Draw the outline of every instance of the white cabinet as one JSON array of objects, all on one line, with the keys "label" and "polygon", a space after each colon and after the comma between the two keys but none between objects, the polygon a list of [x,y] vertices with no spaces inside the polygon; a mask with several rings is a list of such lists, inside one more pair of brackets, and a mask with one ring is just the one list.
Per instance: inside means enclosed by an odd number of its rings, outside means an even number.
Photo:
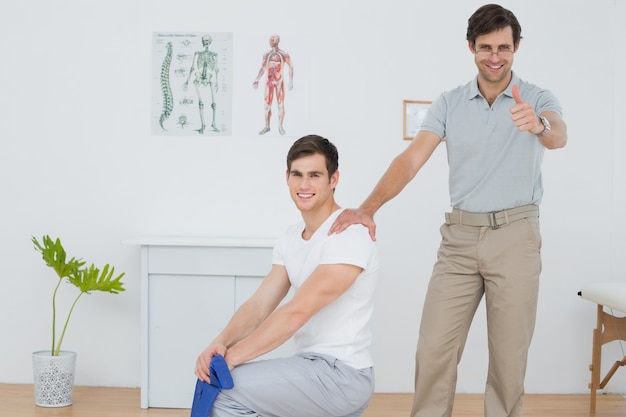
[{"label": "white cabinet", "polygon": [[[271,267],[272,246],[275,240],[265,239],[199,239],[177,238],[137,238],[127,242],[141,246],[141,290],[142,294],[141,311],[141,407],[191,408],[196,378],[193,372],[197,356],[226,324],[234,312],[256,289]],[[284,345],[263,357],[286,356],[294,352],[290,340]]]}]

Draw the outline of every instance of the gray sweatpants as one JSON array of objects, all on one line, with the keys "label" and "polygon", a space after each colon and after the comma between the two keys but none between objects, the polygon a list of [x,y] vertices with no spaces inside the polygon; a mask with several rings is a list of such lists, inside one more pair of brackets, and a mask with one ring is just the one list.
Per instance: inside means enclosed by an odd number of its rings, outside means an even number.
[{"label": "gray sweatpants", "polygon": [[356,369],[332,357],[316,354],[304,354],[286,358],[262,360],[243,364],[235,368],[232,372],[235,388],[219,392],[211,413],[211,417],[251,417],[255,416],[272,417],[359,417],[366,408],[374,390],[374,368]]}]

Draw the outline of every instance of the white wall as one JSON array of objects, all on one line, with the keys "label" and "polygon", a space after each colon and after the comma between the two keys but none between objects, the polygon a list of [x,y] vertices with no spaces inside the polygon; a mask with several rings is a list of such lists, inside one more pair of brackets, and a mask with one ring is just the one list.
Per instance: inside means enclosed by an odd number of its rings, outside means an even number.
[{"label": "white wall", "polygon": [[[356,206],[364,199],[393,157],[408,144],[402,140],[402,99],[434,99],[438,93],[472,79],[476,71],[464,39],[468,16],[484,2],[461,0],[445,2],[396,1],[382,8],[377,1],[241,1],[205,2],[186,0],[176,2],[113,0],[103,2],[26,0],[3,5],[0,15],[0,78],[4,81],[0,106],[0,196],[0,250],[3,269],[0,292],[0,382],[31,383],[31,351],[49,348],[50,296],[55,280],[33,249],[29,237],[47,234],[61,237],[71,254],[99,264],[111,263],[126,274],[126,292],[121,295],[95,294],[80,301],[63,346],[78,352],[77,385],[139,386],[139,249],[122,243],[125,239],[145,235],[274,237],[297,217],[284,185],[284,155],[297,136],[312,132],[327,136],[340,147],[342,179],[336,196],[343,206]],[[522,23],[524,39],[514,66],[520,77],[555,91],[564,106],[570,141],[565,149],[547,152],[544,165],[546,195],[542,207],[544,268],[537,326],[527,376],[527,392],[572,393],[587,392],[595,306],[575,296],[582,283],[624,279],[626,180],[623,118],[626,62],[621,24],[626,17],[626,5],[614,0],[526,0],[501,2],[515,12]],[[310,129],[283,137],[163,137],[150,135],[151,36],[156,31],[195,31],[305,34],[310,40],[306,83],[310,89]],[[438,229],[448,205],[445,150],[441,148],[406,190],[377,214],[379,244],[384,267],[374,325],[378,392],[412,392],[414,350],[423,297],[439,240]],[[483,309],[478,311],[460,368],[458,387],[459,392],[483,392],[487,357]],[[605,346],[605,368],[623,356],[618,343]],[[606,390],[626,393],[626,375],[618,373]],[[258,68],[254,68],[242,84],[250,84]]]}]

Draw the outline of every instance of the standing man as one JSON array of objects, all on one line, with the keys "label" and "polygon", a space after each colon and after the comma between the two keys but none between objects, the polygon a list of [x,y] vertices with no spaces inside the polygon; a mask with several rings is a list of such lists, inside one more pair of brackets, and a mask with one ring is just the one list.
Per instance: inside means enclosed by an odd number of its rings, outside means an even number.
[{"label": "standing man", "polygon": [[561,105],[551,92],[522,80],[511,68],[521,40],[521,28],[514,14],[498,5],[490,4],[480,8],[469,18],[467,32],[468,46],[478,69],[478,76],[467,84],[444,93],[433,102],[418,134],[405,150],[395,158],[371,194],[358,209],[344,211],[331,228],[329,233],[339,233],[351,224],[360,223],[369,227],[371,238],[375,238],[374,214],[385,203],[396,196],[414,177],[444,138],[448,153],[450,201],[452,208],[440,230],[442,239],[424,303],[416,355],[415,393],[411,417],[448,417],[452,415],[458,366],[472,319],[483,295],[486,303],[488,330],[489,364],[485,395],[485,415],[491,417],[517,417],[521,415],[528,350],[534,330],[541,267],[539,217],[539,206],[543,193],[541,165],[545,149],[563,148],[567,141],[566,126],[561,117]]},{"label": "standing man", "polygon": [[272,107],[274,95],[276,95],[277,106],[279,114],[279,134],[283,136],[286,132],[283,125],[285,114],[284,102],[285,96],[285,90],[283,72],[287,65],[289,69],[289,90],[293,90],[293,77],[294,73],[292,61],[288,53],[279,48],[280,37],[277,35],[271,35],[269,42],[271,49],[264,53],[260,70],[253,84],[254,89],[258,89],[259,80],[267,70],[267,76],[264,93],[265,109],[265,127],[259,132],[260,136],[270,131],[270,120],[272,113],[271,107]]},{"label": "standing man", "polygon": [[[369,237],[367,228],[356,224],[340,235],[329,235],[328,230],[342,210],[334,199],[334,191],[339,179],[337,148],[326,139],[316,135],[309,135],[297,140],[288,152],[286,178],[291,197],[302,216],[302,220],[288,229],[274,247],[272,267],[256,292],[236,312],[226,327],[198,357],[195,372],[199,379],[209,382],[209,363],[216,354],[222,354],[232,372],[234,388],[220,392],[213,406],[212,417],[254,416],[275,417],[358,417],[367,406],[374,389],[373,364],[370,349],[371,340],[370,321],[378,272],[378,258],[376,246]],[[281,345],[292,336],[295,343],[295,355],[287,358],[248,362]],[[296,290],[291,300],[279,306],[292,286]]]}]

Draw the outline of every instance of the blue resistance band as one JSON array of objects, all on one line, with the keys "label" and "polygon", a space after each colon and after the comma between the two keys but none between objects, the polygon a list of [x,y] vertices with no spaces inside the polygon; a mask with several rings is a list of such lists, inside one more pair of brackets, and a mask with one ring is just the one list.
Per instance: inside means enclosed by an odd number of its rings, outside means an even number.
[{"label": "blue resistance band", "polygon": [[210,383],[197,379],[190,417],[208,417],[219,392],[223,389],[232,389],[234,385],[230,371],[226,362],[222,355],[218,354],[212,358],[209,369]]}]

